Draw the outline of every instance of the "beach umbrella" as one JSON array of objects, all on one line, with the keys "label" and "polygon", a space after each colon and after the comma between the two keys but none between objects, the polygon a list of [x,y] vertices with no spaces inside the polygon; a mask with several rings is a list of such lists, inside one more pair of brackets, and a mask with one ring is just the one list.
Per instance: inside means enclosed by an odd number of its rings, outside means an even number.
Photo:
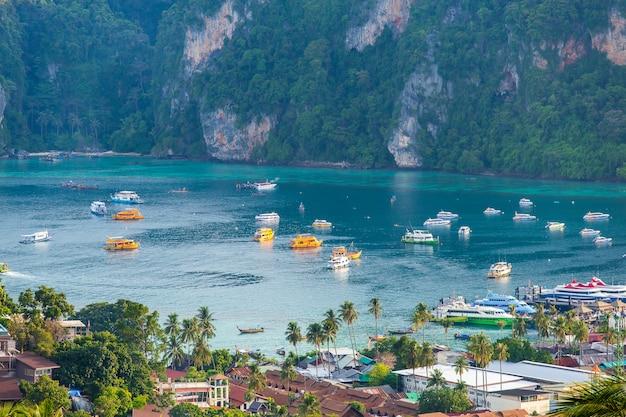
[{"label": "beach umbrella", "polygon": [[611,305],[603,301],[595,301],[589,306],[594,310],[596,310],[603,311],[611,308]]},{"label": "beach umbrella", "polygon": [[622,308],[626,307],[626,303],[618,299],[618,300],[613,301],[611,304],[612,307],[617,308]]},{"label": "beach umbrella", "polygon": [[578,314],[586,314],[592,312],[592,309],[584,305],[579,305],[573,310]]}]

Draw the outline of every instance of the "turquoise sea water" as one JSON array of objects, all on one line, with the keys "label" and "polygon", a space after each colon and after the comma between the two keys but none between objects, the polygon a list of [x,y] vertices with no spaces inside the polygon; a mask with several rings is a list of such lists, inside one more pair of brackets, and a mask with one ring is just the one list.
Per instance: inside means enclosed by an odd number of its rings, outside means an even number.
[{"label": "turquoise sea water", "polygon": [[[379,330],[407,327],[412,310],[420,300],[434,308],[440,298],[456,293],[470,300],[485,296],[488,289],[503,294],[514,294],[516,288],[529,283],[552,287],[575,278],[584,282],[595,275],[608,282],[625,283],[626,221],[626,186],[622,184],[559,182],[407,171],[362,171],[252,166],[116,157],[95,159],[75,158],[51,164],[33,160],[0,160],[0,261],[8,262],[13,272],[2,275],[2,282],[15,299],[24,289],[46,285],[64,293],[78,309],[92,302],[131,299],[159,311],[161,319],[176,311],[181,318],[193,316],[200,306],[209,306],[216,319],[217,335],[212,344],[215,348],[258,348],[271,355],[276,346],[285,346],[284,333],[288,321],[298,321],[304,332],[309,324],[321,320],[326,309],[337,309],[346,299],[354,302],[360,315],[355,327],[362,347],[375,332],[373,317],[367,313],[369,299],[378,296],[384,307]],[[121,189],[137,191],[147,202],[139,207],[146,219],[135,222],[121,222],[89,214],[89,203],[94,200],[108,201],[111,193]],[[421,223],[441,210],[457,212],[462,217],[448,228],[432,229],[441,239],[441,247],[407,246],[399,241],[406,227],[422,228]],[[330,232],[316,233],[325,241],[321,249],[301,252],[288,249],[289,239],[299,232],[315,232],[310,225],[317,218],[330,220],[334,226]],[[353,243],[363,250],[362,260],[354,262],[347,271],[331,271],[325,266],[333,246]],[[251,240],[256,227],[255,214],[276,210],[282,217],[273,243],[262,245]],[[107,236],[120,235],[141,240],[141,247],[135,252],[112,253],[102,249]],[[278,178],[279,187],[260,196],[236,188],[235,183]],[[536,206],[528,211],[539,217],[538,222],[516,223],[511,219],[521,197],[531,198]],[[594,227],[613,240],[613,247],[599,248],[577,233],[584,227]],[[512,276],[500,280],[486,279],[489,264],[504,259],[513,263]],[[54,236],[50,242],[32,245],[18,244],[20,235],[46,229]],[[610,212],[612,220],[588,224],[581,217],[588,211]],[[425,334],[432,342],[446,343],[442,327],[429,323]],[[71,180],[99,187],[92,190],[63,189],[60,183]],[[564,232],[548,232],[544,228],[547,221],[561,221],[567,224]],[[258,326],[266,327],[262,334],[240,335],[236,328]],[[503,216],[487,217],[481,212],[488,206],[505,210]],[[459,239],[457,229],[467,224],[473,231],[469,239]],[[170,193],[170,189],[188,187],[188,193]],[[110,213],[126,206],[108,203]],[[341,331],[339,343],[347,344],[347,332]],[[480,329],[463,328],[450,330],[472,333]],[[307,208],[303,214],[297,209],[301,200]],[[500,336],[498,330],[489,330],[493,338]]]}]

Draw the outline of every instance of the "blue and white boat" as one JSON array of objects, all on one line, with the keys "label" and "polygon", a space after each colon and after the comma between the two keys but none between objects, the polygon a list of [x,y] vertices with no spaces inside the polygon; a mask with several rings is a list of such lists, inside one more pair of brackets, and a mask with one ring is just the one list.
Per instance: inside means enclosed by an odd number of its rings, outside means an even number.
[{"label": "blue and white boat", "polygon": [[533,207],[534,205],[534,203],[530,200],[526,198],[521,198],[519,201],[519,206],[522,207]]},{"label": "blue and white boat", "polygon": [[514,215],[513,220],[518,221],[533,221],[537,220],[537,217],[536,216],[525,213],[521,213],[515,212],[515,217]]},{"label": "blue and white boat", "polygon": [[509,295],[499,295],[489,291],[486,298],[474,301],[472,305],[479,306],[485,306],[494,307],[509,312],[509,306],[515,306],[515,313],[521,315],[530,315],[536,312],[535,308],[523,301],[519,300],[513,296]]},{"label": "blue and white boat", "polygon": [[435,218],[429,218],[422,224],[425,226],[450,226],[451,222],[451,221],[447,219]]},{"label": "blue and white boat", "polygon": [[459,215],[455,213],[448,211],[440,210],[442,211],[438,212],[436,217],[439,219],[454,220],[458,219],[459,217]]},{"label": "blue and white boat", "polygon": [[90,206],[90,210],[92,214],[97,215],[105,215],[107,214],[107,210],[106,205],[104,202],[100,201],[93,201]]},{"label": "blue and white boat", "polygon": [[115,203],[132,204],[139,204],[144,202],[142,198],[134,191],[120,191],[111,195],[111,201]]}]

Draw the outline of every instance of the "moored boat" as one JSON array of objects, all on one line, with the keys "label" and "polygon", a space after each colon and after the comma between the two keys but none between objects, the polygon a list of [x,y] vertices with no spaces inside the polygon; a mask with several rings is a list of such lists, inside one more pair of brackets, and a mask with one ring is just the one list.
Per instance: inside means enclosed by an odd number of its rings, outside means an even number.
[{"label": "moored boat", "polygon": [[341,255],[332,256],[328,262],[328,267],[332,269],[340,269],[348,267],[350,263],[350,259],[347,256],[339,254]]},{"label": "moored boat", "polygon": [[387,333],[394,335],[400,335],[413,334],[414,332],[414,330],[410,328],[406,328],[408,329],[399,329],[387,330]]},{"label": "moored boat", "polygon": [[336,256],[342,255],[347,257],[352,260],[359,259],[363,251],[355,247],[352,243],[347,249],[345,246],[338,246],[333,248],[330,257],[332,258]]},{"label": "moored boat", "polygon": [[451,223],[451,221],[447,219],[435,218],[429,218],[422,224],[425,226],[449,226]]},{"label": "moored boat", "polygon": [[488,207],[482,212],[486,215],[499,215],[503,214],[502,210],[493,208],[492,207]]},{"label": "moored boat", "polygon": [[269,213],[263,213],[255,216],[255,220],[259,222],[279,222],[280,220],[280,216],[275,212],[271,212]]},{"label": "moored boat", "polygon": [[459,218],[459,216],[458,214],[447,211],[441,210],[441,211],[437,213],[436,217],[439,219],[455,220]]},{"label": "moored boat", "polygon": [[511,263],[507,263],[506,261],[500,261],[491,265],[488,272],[487,277],[492,278],[499,278],[508,276],[511,273],[512,267]]},{"label": "moored boat", "polygon": [[530,200],[527,198],[521,198],[519,201],[519,206],[522,207],[533,207],[534,205],[534,203]]},{"label": "moored boat", "polygon": [[506,312],[510,312],[510,306],[515,306],[515,313],[521,315],[530,315],[536,312],[535,308],[529,305],[524,301],[519,300],[513,296],[509,295],[501,295],[495,294],[491,291],[489,291],[486,298],[473,301],[473,305],[478,306],[485,306],[498,308]]},{"label": "moored boat", "polygon": [[452,297],[443,302],[434,309],[434,314],[435,320],[449,319],[456,323],[463,323],[477,325],[499,326],[499,322],[503,322],[507,325],[511,325],[514,319],[513,315],[498,308],[482,306],[473,306],[466,303],[463,297]]},{"label": "moored boat", "polygon": [[100,201],[93,201],[90,206],[90,210],[92,214],[99,215],[105,215],[107,214],[107,210],[106,205],[104,202]]},{"label": "moored boat", "polygon": [[404,243],[424,244],[429,245],[439,245],[439,237],[433,237],[432,233],[426,230],[412,230],[406,229],[405,234],[400,240]]},{"label": "moored boat", "polygon": [[608,237],[600,236],[596,236],[593,240],[593,241],[596,245],[597,246],[611,246],[612,244],[612,238]]},{"label": "moored boat", "polygon": [[608,220],[610,217],[610,215],[606,213],[598,212],[587,212],[583,217],[583,219],[587,221],[604,220]]},{"label": "moored boat", "polygon": [[308,234],[298,234],[297,236],[291,239],[289,244],[290,248],[294,249],[298,249],[315,248],[320,246],[323,242],[322,240],[318,240],[314,235]]},{"label": "moored boat", "polygon": [[269,181],[265,181],[263,182],[257,182],[253,184],[254,188],[255,188],[260,191],[265,191],[272,190],[278,185],[274,182]]},{"label": "moored boat", "polygon": [[560,231],[564,230],[565,226],[565,223],[552,221],[548,221],[545,227],[547,229],[551,231]]},{"label": "moored boat", "polygon": [[47,230],[42,231],[31,234],[29,234],[21,235],[20,243],[26,243],[24,244],[33,243],[44,242],[50,240],[51,238]]},{"label": "moored boat", "polygon": [[259,333],[264,332],[264,328],[263,327],[249,328],[243,328],[245,329],[239,328],[237,325],[237,329],[241,332],[239,333],[247,333],[245,334],[254,333]]},{"label": "moored boat", "polygon": [[268,241],[270,241],[274,239],[274,233],[273,229],[269,228],[258,228],[255,232],[253,239],[255,241],[263,242]]},{"label": "moored boat", "polygon": [[471,235],[471,230],[469,226],[461,226],[458,231],[458,235],[462,237],[469,237],[470,233]]},{"label": "moored boat", "polygon": [[5,273],[10,272],[10,269],[7,262],[0,262],[0,273]]},{"label": "moored boat", "polygon": [[134,191],[130,191],[124,190],[126,191],[119,191],[110,196],[112,202],[116,203],[131,204],[139,204],[144,202],[142,198]]},{"label": "moored boat", "polygon": [[534,221],[538,218],[536,216],[525,213],[521,213],[515,212],[515,216],[513,218],[514,221]]},{"label": "moored boat", "polygon": [[305,207],[303,203],[301,202],[300,201],[299,210],[300,212],[304,212],[305,211]]},{"label": "moored boat", "polygon": [[594,237],[600,235],[601,232],[599,230],[588,228],[583,228],[579,233],[581,236],[586,237]]},{"label": "moored boat", "polygon": [[112,219],[115,220],[135,220],[144,219],[144,215],[140,213],[138,209],[132,208],[128,208],[128,209],[121,211],[118,212],[112,215]]},{"label": "moored boat", "polygon": [[315,219],[315,220],[312,224],[313,227],[323,228],[327,228],[332,227],[332,223],[324,219]]},{"label": "moored boat", "polygon": [[131,239],[125,238],[121,236],[114,237],[108,237],[104,249],[107,250],[121,251],[126,250],[133,250],[138,248],[140,243]]}]

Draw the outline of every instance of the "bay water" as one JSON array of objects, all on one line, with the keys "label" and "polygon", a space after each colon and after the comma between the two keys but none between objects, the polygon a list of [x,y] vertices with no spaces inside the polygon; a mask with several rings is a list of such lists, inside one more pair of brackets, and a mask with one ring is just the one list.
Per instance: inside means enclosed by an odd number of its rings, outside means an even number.
[{"label": "bay water", "polygon": [[[626,185],[617,183],[591,183],[548,181],[411,171],[375,170],[351,170],[258,166],[122,157],[83,158],[77,157],[53,163],[36,160],[0,160],[0,261],[9,263],[12,272],[0,275],[9,294],[15,299],[22,291],[44,285],[64,293],[77,310],[91,303],[129,298],[159,312],[162,323],[171,312],[183,318],[194,316],[200,306],[207,306],[214,315],[217,331],[212,348],[254,348],[273,356],[276,347],[287,345],[285,334],[287,323],[295,320],[305,332],[309,324],[322,321],[325,310],[338,308],[346,300],[353,302],[360,316],[354,326],[361,348],[375,332],[373,316],[367,312],[370,298],[378,297],[384,307],[378,330],[409,328],[413,308],[421,301],[434,308],[441,298],[456,294],[471,300],[486,296],[487,291],[513,295],[517,287],[532,284],[550,288],[574,279],[585,282],[595,275],[610,283],[625,283],[626,221]],[[109,214],[127,207],[109,202],[111,193],[121,190],[135,190],[146,202],[138,207],[146,219],[128,222],[90,215],[89,206],[93,200],[107,201]],[[442,209],[461,215],[450,227],[430,229],[442,239],[439,247],[402,244],[400,240],[406,228],[423,228],[422,223]],[[328,270],[327,262],[333,246],[353,244],[363,251],[362,258],[343,271]],[[252,241],[257,214],[273,211],[282,216],[273,242],[262,244]],[[430,323],[424,332],[430,342],[463,345],[451,337],[453,332],[473,333],[485,330],[454,326],[447,337],[440,325]],[[128,252],[112,252],[102,249],[108,236],[123,236],[142,241],[139,250]],[[297,233],[314,233],[325,242],[318,250],[295,251],[287,245]],[[613,246],[600,248],[577,233],[584,227],[592,227],[613,238]],[[277,189],[258,195],[254,191],[236,188],[235,184],[277,178]],[[488,265],[502,259],[514,264],[510,278],[487,279]],[[50,242],[27,245],[18,243],[21,235],[46,229],[54,236]],[[602,222],[585,222],[581,217],[590,210],[611,213],[612,219]],[[530,212],[538,217],[537,222],[513,222],[514,211]],[[333,223],[332,229],[320,232],[310,226],[315,219],[325,219]],[[561,221],[567,225],[563,232],[545,230],[547,221]],[[265,327],[263,334],[240,334],[236,328]],[[536,204],[531,210],[520,210],[518,202],[524,196]],[[85,183],[90,189],[72,189],[60,187],[64,182]],[[482,211],[489,206],[505,211],[502,216],[485,216]],[[462,224],[473,229],[469,238],[460,238],[456,232]],[[347,329],[340,329],[338,344],[348,345]],[[492,340],[500,336],[499,329],[486,330]],[[171,192],[182,187],[189,189],[186,193]],[[301,201],[305,207],[304,213],[297,209]]]}]

